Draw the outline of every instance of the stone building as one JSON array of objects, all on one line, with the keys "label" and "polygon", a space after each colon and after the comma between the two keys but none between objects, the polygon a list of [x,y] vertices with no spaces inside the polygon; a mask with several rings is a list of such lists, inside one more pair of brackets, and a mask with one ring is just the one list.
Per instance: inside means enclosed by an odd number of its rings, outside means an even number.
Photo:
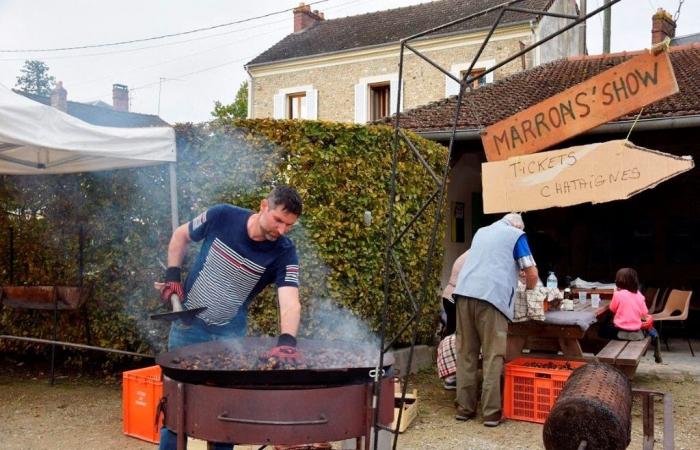
[{"label": "stone building", "polygon": [[[503,0],[442,0],[412,6],[329,20],[303,3],[294,10],[294,32],[245,65],[250,77],[249,117],[295,118],[364,123],[382,118],[395,112],[397,104],[400,40],[413,35],[479,12],[499,4]],[[416,49],[458,77],[463,75],[495,20],[497,12],[492,12],[449,27],[411,42]],[[571,20],[527,12],[508,12],[504,16],[470,75],[478,75],[521,49],[550,34],[567,24]],[[406,52],[400,103],[402,111],[458,94],[458,84],[411,52]],[[515,60],[478,80],[476,84],[486,84],[549,61],[579,53],[579,30],[573,29],[556,37],[521,59]],[[578,11],[574,0],[527,0],[517,4],[518,8],[575,15]]]}]

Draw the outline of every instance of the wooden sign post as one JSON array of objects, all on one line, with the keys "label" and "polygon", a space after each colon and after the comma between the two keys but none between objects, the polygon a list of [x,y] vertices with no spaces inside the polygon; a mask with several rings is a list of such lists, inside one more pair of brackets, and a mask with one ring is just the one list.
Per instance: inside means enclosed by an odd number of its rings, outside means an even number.
[{"label": "wooden sign post", "polygon": [[650,52],[645,52],[562,92],[521,112],[488,127],[482,134],[482,141],[488,161],[500,161],[514,156],[533,153],[549,147],[604,123],[639,109],[643,106],[678,92],[678,87],[667,51],[655,55]]},{"label": "wooden sign post", "polygon": [[567,206],[589,202],[598,203],[628,198],[661,182],[693,168],[695,162],[688,156],[681,157],[639,147],[625,140],[616,140],[515,157],[505,161],[482,163],[483,201],[485,213],[538,210],[553,207]]}]

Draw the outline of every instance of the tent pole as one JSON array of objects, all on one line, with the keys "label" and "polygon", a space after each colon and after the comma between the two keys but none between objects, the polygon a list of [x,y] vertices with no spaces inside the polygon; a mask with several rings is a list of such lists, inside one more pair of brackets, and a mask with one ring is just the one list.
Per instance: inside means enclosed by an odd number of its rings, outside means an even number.
[{"label": "tent pole", "polygon": [[176,172],[176,162],[170,162],[169,165],[170,193],[171,207],[171,218],[173,233],[179,224],[178,211],[177,181]]}]

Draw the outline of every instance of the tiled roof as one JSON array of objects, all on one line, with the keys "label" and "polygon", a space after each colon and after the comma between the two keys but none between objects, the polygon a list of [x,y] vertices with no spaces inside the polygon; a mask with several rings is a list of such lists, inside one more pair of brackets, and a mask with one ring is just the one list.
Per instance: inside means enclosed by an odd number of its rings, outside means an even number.
[{"label": "tiled roof", "polygon": [[[504,0],[440,0],[416,5],[330,20],[323,20],[300,32],[289,35],[248,63],[254,65],[296,58],[386,44],[395,43],[402,39],[481,11],[504,2]],[[452,26],[438,32],[431,36],[461,32],[469,32],[491,27],[498,13],[493,12]],[[531,13],[509,12],[502,18],[501,23],[514,23],[539,19],[536,15]],[[513,6],[537,10],[548,10],[553,0],[525,0]]]},{"label": "tiled roof", "polygon": [[[94,125],[121,128],[128,128],[170,126],[167,122],[163,121],[159,116],[128,112],[118,111],[109,107],[97,106],[90,104],[71,101],[67,101],[67,114]],[[50,105],[50,98],[20,91],[14,91],[30,99],[46,105]]]},{"label": "tiled roof", "polygon": [[[465,94],[458,122],[458,129],[463,130],[480,128],[493,124],[546,99],[626,60],[640,52],[567,58],[555,61],[513,75]],[[687,116],[700,114],[700,44],[696,43],[690,45],[671,48],[670,57],[679,87],[678,93],[646,106],[639,118],[644,119]],[[451,130],[456,104],[456,96],[453,96],[401,113],[401,127],[420,132]],[[616,120],[630,120],[636,117],[636,112]],[[383,121],[394,123],[391,118]]]}]

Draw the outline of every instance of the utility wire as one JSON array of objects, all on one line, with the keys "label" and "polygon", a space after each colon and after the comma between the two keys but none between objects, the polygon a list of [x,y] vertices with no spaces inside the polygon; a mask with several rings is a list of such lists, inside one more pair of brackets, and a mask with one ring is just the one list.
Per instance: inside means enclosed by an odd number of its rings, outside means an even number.
[{"label": "utility wire", "polygon": [[[208,67],[195,71],[184,74],[175,75],[176,78],[184,77],[219,68],[237,62],[248,61],[258,55],[252,55],[247,57],[225,62],[218,65]],[[139,67],[132,69],[128,69],[129,71],[138,70],[155,67],[203,53],[219,48],[228,46],[235,43],[228,43],[223,45],[205,50],[158,63],[150,65]],[[371,0],[351,0],[337,5],[326,8],[326,10],[341,8],[350,4],[366,3]],[[130,91],[138,90],[160,84],[160,80],[148,83],[131,88]],[[73,84],[74,87],[102,80],[110,77],[103,77],[99,79],[95,79],[84,82]],[[217,36],[260,27],[264,25],[259,25],[254,27],[250,27],[246,29],[236,30],[216,35]],[[265,33],[259,34],[250,38],[242,40],[244,41],[264,35],[270,34],[278,30],[272,30]],[[288,21],[286,19],[267,24],[265,25],[275,24]],[[203,39],[208,37],[194,38],[197,39]],[[177,43],[188,42],[189,41],[181,41]],[[170,44],[161,44],[164,45],[172,45]]]},{"label": "utility wire", "polygon": [[[202,40],[223,36],[270,26],[288,22],[288,18],[284,18],[279,20],[256,25],[245,28],[236,29],[220,33],[197,37],[173,42],[169,42],[153,45],[140,47],[132,49],[125,49],[85,54],[75,54],[56,56],[42,56],[42,60],[50,61],[55,60],[77,58],[86,58],[126,53],[132,53],[157,48],[180,45]],[[351,4],[355,5],[374,0],[352,0],[334,6],[326,7],[326,11],[344,7],[345,6]],[[11,57],[7,58],[0,58],[0,62],[7,61],[25,61],[27,57]],[[272,31],[280,31],[277,28]]]},{"label": "utility wire", "polygon": [[[45,60],[53,60],[77,58],[85,58],[126,53],[130,53],[157,48],[186,44],[191,42],[219,37],[256,29],[287,22],[287,18],[275,21],[243,28],[228,31],[221,33],[198,37],[172,42],[168,42],[154,45],[146,46],[130,49],[124,49],[85,54],[75,54],[55,56],[45,56],[40,59]],[[10,58],[0,58],[0,61],[25,61],[27,57],[12,57]],[[277,28],[272,31],[279,31]]]},{"label": "utility wire", "polygon": [[[156,40],[211,30],[247,22],[291,11],[297,8],[295,7],[269,13],[249,18],[217,25],[190,30],[182,32],[174,33],[124,41],[86,45],[70,47],[39,49],[0,49],[0,53],[20,53],[43,52],[49,52],[75,50],[115,46],[123,45]],[[308,4],[308,6],[329,1],[327,0],[318,0]]]},{"label": "utility wire", "polygon": [[[195,56],[207,53],[244,42],[264,36],[272,34],[278,31],[277,29],[262,33],[258,33],[253,36],[233,42],[227,42],[221,45],[210,47],[204,50],[198,51],[155,63],[131,68],[124,69],[124,72],[130,72],[152,68],[161,66],[185,59],[189,59]],[[71,83],[72,88],[89,84],[115,77],[111,74],[76,83]]]},{"label": "utility wire", "polygon": [[[252,55],[232,60],[213,66],[211,66],[194,71],[182,74],[178,74],[173,77],[177,78],[182,78],[193,75],[223,67],[232,64],[244,61],[249,60],[255,57],[257,55]],[[161,82],[159,81],[161,80],[149,83],[130,88],[129,87],[130,91],[134,91],[157,85]],[[166,83],[169,79],[165,79]]]}]

